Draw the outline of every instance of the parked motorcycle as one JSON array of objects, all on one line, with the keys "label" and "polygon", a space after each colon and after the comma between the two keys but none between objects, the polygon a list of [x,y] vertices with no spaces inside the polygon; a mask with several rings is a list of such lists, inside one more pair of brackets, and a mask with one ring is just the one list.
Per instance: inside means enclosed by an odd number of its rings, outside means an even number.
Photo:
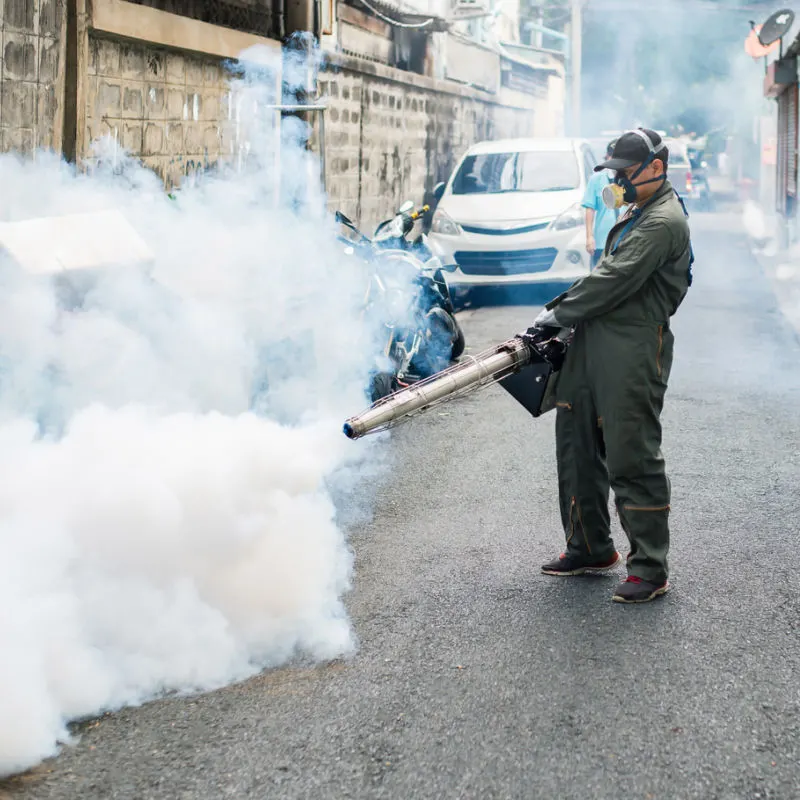
[{"label": "parked motorcycle", "polygon": [[452,358],[456,359],[462,355],[465,345],[464,335],[455,317],[455,308],[451,293],[444,275],[445,270],[453,271],[456,267],[455,262],[446,267],[439,256],[434,253],[427,236],[424,232],[420,232],[415,236],[411,236],[417,224],[431,208],[425,204],[418,212],[412,201],[407,201],[400,206],[395,216],[379,224],[373,236],[373,241],[379,248],[403,250],[417,256],[424,264],[423,277],[424,301],[431,306],[437,305],[449,314],[457,331],[457,339],[454,345]]},{"label": "parked motorcycle", "polygon": [[687,192],[689,201],[700,210],[713,211],[715,205],[708,178],[708,165],[704,158],[704,154],[700,151],[689,149],[688,154],[691,167],[691,172],[687,180]]},{"label": "parked motorcycle", "polygon": [[350,252],[362,258],[369,268],[370,278],[364,306],[365,316],[376,315],[386,334],[384,352],[386,366],[377,370],[372,376],[370,393],[373,401],[438,372],[462,354],[464,349],[464,336],[456,320],[441,260],[432,254],[422,238],[412,241],[407,238],[423,211],[416,213],[412,202],[403,204],[394,217],[379,224],[372,238],[365,236],[348,217],[340,212],[336,212],[336,221],[349,230],[350,236],[339,236]]}]

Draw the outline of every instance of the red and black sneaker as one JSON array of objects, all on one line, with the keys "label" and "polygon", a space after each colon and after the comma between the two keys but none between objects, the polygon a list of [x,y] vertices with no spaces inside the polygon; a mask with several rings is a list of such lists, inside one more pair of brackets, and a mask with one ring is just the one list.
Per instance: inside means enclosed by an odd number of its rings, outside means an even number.
[{"label": "red and black sneaker", "polygon": [[615,551],[611,557],[600,561],[589,560],[564,553],[552,561],[541,566],[542,573],[557,576],[576,576],[588,573],[600,573],[614,568],[621,560],[619,553]]},{"label": "red and black sneaker", "polygon": [[666,593],[671,588],[668,580],[661,583],[654,583],[646,581],[636,576],[629,576],[625,581],[619,584],[612,598],[613,601],[624,603],[643,603],[651,601],[657,597]]}]

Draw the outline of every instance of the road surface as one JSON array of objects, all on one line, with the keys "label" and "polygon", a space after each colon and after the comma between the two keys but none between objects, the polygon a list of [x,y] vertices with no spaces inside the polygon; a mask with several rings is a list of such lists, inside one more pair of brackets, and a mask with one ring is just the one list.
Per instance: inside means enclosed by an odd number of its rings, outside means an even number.
[{"label": "road surface", "polygon": [[[324,666],[278,670],[204,697],[156,702],[83,725],[80,743],[23,777],[0,785],[0,795],[20,800],[75,798],[481,798],[791,800],[800,796],[800,454],[800,344],[779,311],[767,280],[751,258],[735,215],[694,215],[695,285],[674,323],[677,354],[665,412],[665,452],[673,485],[672,592],[660,601],[641,607],[613,604],[609,596],[622,571],[611,577],[562,579],[540,575],[539,564],[560,552],[552,416],[533,421],[496,386],[395,432],[393,469],[379,489],[373,518],[350,533],[358,570],[348,604],[360,645],[353,659]],[[474,350],[506,338],[530,324],[538,309],[516,306],[466,311],[464,325]],[[626,541],[617,527],[615,539],[624,553]]]}]

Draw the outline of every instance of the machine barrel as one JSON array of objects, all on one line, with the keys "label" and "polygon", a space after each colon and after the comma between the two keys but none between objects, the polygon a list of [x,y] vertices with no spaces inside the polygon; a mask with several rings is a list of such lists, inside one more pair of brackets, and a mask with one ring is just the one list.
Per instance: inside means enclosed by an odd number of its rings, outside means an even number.
[{"label": "machine barrel", "polygon": [[533,355],[531,349],[522,339],[517,337],[447,369],[427,379],[379,400],[364,412],[348,419],[344,425],[344,434],[351,439],[356,439],[375,431],[388,427],[400,420],[434,405],[464,394],[485,385],[491,384],[517,372],[532,361]]}]

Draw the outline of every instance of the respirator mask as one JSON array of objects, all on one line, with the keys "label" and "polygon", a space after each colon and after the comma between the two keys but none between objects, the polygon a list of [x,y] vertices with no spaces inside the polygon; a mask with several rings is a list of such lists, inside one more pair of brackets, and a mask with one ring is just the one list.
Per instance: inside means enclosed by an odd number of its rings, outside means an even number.
[{"label": "respirator mask", "polygon": [[666,173],[654,178],[634,184],[634,180],[652,163],[658,153],[664,150],[666,146],[663,142],[656,148],[650,138],[642,130],[630,131],[639,136],[647,143],[649,154],[632,176],[628,177],[624,172],[617,172],[613,181],[602,190],[602,198],[606,207],[613,210],[634,202],[637,197],[637,186],[645,185],[649,183],[662,182],[666,180]]}]

